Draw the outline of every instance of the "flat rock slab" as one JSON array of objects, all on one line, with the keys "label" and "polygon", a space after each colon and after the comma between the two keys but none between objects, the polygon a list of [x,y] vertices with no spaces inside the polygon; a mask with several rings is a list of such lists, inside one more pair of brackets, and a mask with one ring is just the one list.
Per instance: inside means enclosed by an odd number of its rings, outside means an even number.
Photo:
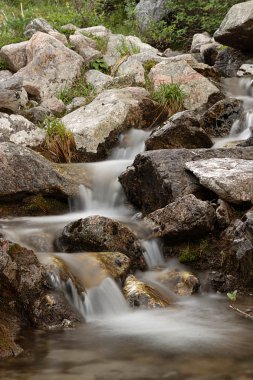
[{"label": "flat rock slab", "polygon": [[200,160],[196,162],[190,162],[186,163],[185,167],[192,172],[199,179],[200,183],[218,195],[222,199],[232,203],[238,204],[244,202],[253,202],[253,161],[249,160],[226,158],[213,158],[215,159],[204,160]]},{"label": "flat rock slab", "polygon": [[77,149],[81,152],[86,155],[88,159],[101,158],[106,155],[106,151],[114,145],[117,139],[119,133],[132,127],[140,128],[149,126],[154,116],[155,108],[154,102],[150,98],[149,94],[145,89],[137,87],[127,87],[127,88],[107,90],[102,92],[95,100],[85,107],[82,107],[68,114],[61,119],[67,129],[73,132]]}]

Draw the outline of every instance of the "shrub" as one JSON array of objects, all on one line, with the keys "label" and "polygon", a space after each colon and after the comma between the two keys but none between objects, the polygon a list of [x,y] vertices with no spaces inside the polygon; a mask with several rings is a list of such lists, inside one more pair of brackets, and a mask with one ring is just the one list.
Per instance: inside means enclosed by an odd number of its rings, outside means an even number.
[{"label": "shrub", "polygon": [[157,89],[153,91],[153,99],[159,103],[162,107],[162,111],[166,110],[169,116],[170,116],[177,112],[181,111],[184,109],[183,102],[186,96],[184,92],[179,85],[175,83],[170,83],[172,84],[161,84]]},{"label": "shrub", "polygon": [[49,151],[57,162],[70,162],[74,155],[76,150],[74,138],[72,132],[67,130],[62,121],[54,117],[48,117],[43,123],[43,125],[46,130],[45,148]]}]

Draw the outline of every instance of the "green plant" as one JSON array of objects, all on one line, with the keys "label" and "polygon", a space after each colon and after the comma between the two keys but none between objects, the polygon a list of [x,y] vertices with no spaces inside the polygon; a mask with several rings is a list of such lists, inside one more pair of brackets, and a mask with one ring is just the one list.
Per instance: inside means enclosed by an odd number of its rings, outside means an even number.
[{"label": "green plant", "polygon": [[181,250],[179,257],[179,262],[182,263],[189,263],[194,262],[198,259],[199,255],[198,254],[195,250],[191,250],[190,246],[188,245],[187,247]]},{"label": "green plant", "polygon": [[109,74],[110,72],[110,68],[106,62],[105,62],[103,58],[99,58],[91,62],[90,63],[89,65],[91,69],[99,70],[100,71],[106,74]]},{"label": "green plant", "polygon": [[109,36],[105,37],[97,36],[91,36],[96,42],[96,46],[97,50],[99,50],[102,54],[106,54],[104,53],[106,52],[109,40]]},{"label": "green plant", "polygon": [[65,126],[61,120],[57,118],[53,117],[49,117],[44,120],[43,125],[46,130],[45,148],[51,153],[56,161],[61,162],[70,162],[74,155],[76,149],[75,144],[74,137],[72,132],[67,130]]},{"label": "green plant", "polygon": [[149,73],[152,68],[159,62],[156,61],[151,59],[151,60],[146,61],[143,65],[143,66],[145,70],[145,72]]},{"label": "green plant", "polygon": [[122,37],[120,44],[119,46],[118,44],[117,50],[119,53],[121,57],[127,56],[135,54],[137,54],[140,52],[140,48],[133,43],[128,41],[127,41],[125,37]]},{"label": "green plant", "polygon": [[237,290],[232,291],[234,292],[227,293],[227,297],[228,297],[230,301],[235,302],[237,299]]},{"label": "green plant", "polygon": [[170,116],[177,112],[181,111],[185,108],[184,107],[183,103],[186,96],[184,92],[181,88],[179,84],[173,83],[167,84],[165,83],[160,85],[157,89],[153,91],[153,99],[157,102],[162,106],[162,111],[166,111],[168,114]]},{"label": "green plant", "polygon": [[0,70],[7,70],[8,69],[8,65],[6,61],[2,58],[0,58]]},{"label": "green plant", "polygon": [[93,99],[95,95],[95,91],[93,86],[91,84],[87,84],[84,77],[84,73],[82,73],[82,74],[74,83],[70,88],[66,87],[60,91],[58,95],[58,99],[62,100],[65,104],[69,104],[72,100],[73,98],[78,97],[86,97],[87,99],[87,103]]}]

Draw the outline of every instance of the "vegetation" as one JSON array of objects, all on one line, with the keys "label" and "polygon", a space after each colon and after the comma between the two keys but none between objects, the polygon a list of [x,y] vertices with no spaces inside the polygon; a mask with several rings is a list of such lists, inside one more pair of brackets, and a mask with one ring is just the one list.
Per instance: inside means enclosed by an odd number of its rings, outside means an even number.
[{"label": "vegetation", "polygon": [[106,62],[105,62],[103,58],[99,58],[91,62],[90,63],[90,69],[93,69],[98,70],[106,74],[109,74],[110,72],[110,68]]},{"label": "vegetation", "polygon": [[2,58],[0,58],[0,70],[7,70],[8,69],[8,65],[6,61]]},{"label": "vegetation", "polygon": [[197,251],[191,249],[189,245],[186,248],[182,249],[180,254],[179,257],[179,262],[182,263],[191,263],[197,261],[199,257],[199,255]]},{"label": "vegetation", "polygon": [[117,49],[121,57],[129,56],[134,54],[138,54],[140,52],[140,48],[133,43],[127,41],[126,38],[122,38],[121,41],[121,42]]},{"label": "vegetation", "polygon": [[46,129],[47,135],[45,141],[45,147],[52,155],[56,162],[70,162],[75,154],[75,150],[76,150],[74,138],[72,132],[67,130],[61,120],[54,117],[48,117],[43,123],[44,128]]},{"label": "vegetation", "polygon": [[93,99],[95,95],[95,91],[93,86],[91,84],[87,84],[84,76],[84,72],[83,70],[80,77],[76,79],[71,88],[65,87],[58,95],[58,99],[62,100],[65,104],[69,104],[72,100],[73,98],[78,97],[86,97],[87,103],[88,103]]},{"label": "vegetation", "polygon": [[234,292],[227,293],[227,297],[228,297],[230,301],[235,302],[237,299],[237,290],[232,291]]},{"label": "vegetation", "polygon": [[153,99],[159,103],[162,107],[162,112],[166,111],[169,116],[173,115],[175,113],[183,110],[184,108],[183,102],[186,96],[184,92],[179,85],[175,83],[170,83],[172,84],[161,84],[157,89],[153,91]]}]

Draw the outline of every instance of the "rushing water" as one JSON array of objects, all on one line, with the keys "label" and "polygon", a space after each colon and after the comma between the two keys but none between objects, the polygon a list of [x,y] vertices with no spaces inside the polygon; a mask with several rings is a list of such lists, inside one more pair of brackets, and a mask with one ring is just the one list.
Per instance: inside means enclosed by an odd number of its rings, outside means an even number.
[{"label": "rushing water", "polygon": [[87,171],[90,181],[90,188],[80,183],[80,196],[73,208],[68,214],[56,216],[18,218],[0,221],[0,230],[9,239],[32,248],[38,252],[38,256],[43,263],[52,256],[63,260],[69,269],[86,289],[87,293],[83,296],[78,293],[71,279],[64,284],[55,273],[51,273],[51,280],[55,286],[63,289],[69,301],[77,307],[87,322],[76,329],[57,332],[23,332],[20,338],[27,347],[29,354],[0,364],[0,379],[35,380],[45,379],[56,380],[82,380],[172,379],[230,379],[247,380],[253,378],[253,363],[252,324],[229,311],[227,298],[211,294],[202,294],[188,298],[178,298],[156,282],[156,273],[163,268],[182,269],[177,261],[165,262],[161,252],[161,242],[157,240],[141,240],[146,262],[150,271],[135,274],[139,279],[167,293],[173,300],[172,306],[167,309],[148,311],[134,311],[129,308],[118,285],[98,268],[94,268],[85,253],[73,254],[53,253],[53,243],[55,237],[67,223],[82,217],[98,214],[122,220],[138,231],[143,229],[135,215],[135,211],[128,206],[117,177],[133,160],[136,154],[144,149],[144,141],[147,137],[147,132],[133,130],[122,136],[119,147],[114,150],[109,160],[102,162],[86,164],[77,164],[80,171]]}]

